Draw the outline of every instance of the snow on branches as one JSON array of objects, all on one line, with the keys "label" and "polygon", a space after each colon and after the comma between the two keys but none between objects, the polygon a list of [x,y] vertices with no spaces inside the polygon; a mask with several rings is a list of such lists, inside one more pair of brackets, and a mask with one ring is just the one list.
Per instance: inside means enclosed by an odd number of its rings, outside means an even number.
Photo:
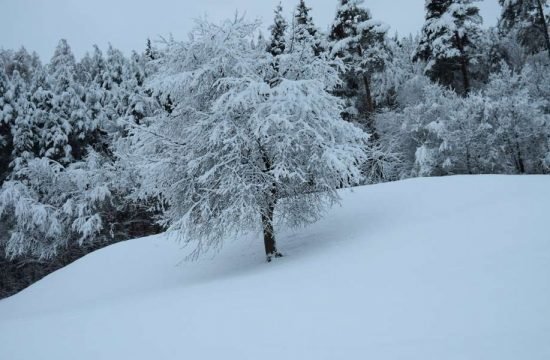
[{"label": "snow on branches", "polygon": [[361,179],[360,164],[365,157],[366,134],[340,118],[341,101],[329,92],[339,83],[337,67],[325,56],[318,56],[312,43],[295,43],[292,50],[278,56],[278,67],[273,67],[274,57],[264,49],[256,49],[250,45],[258,25],[237,17],[218,25],[199,20],[188,42],[168,42],[165,57],[160,64],[161,70],[151,83],[159,91],[168,92],[177,105],[172,115],[156,117],[149,127],[140,127],[132,131],[131,148],[143,179],[143,184],[138,192],[140,196],[157,195],[169,204],[163,214],[163,223],[179,233],[185,242],[196,241],[195,256],[208,248],[218,248],[227,235],[248,231],[263,230],[266,243],[267,258],[278,255],[275,245],[273,227],[276,221],[296,226],[317,220],[325,204],[338,201],[337,188],[358,183]]}]

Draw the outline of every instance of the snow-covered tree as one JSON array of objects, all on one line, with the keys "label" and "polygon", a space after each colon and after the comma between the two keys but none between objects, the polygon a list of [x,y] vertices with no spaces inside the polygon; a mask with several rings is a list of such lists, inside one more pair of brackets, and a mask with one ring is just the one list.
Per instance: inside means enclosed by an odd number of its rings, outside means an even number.
[{"label": "snow-covered tree", "polygon": [[13,148],[11,156],[12,160],[10,165],[15,171],[22,167],[29,160],[35,156],[35,150],[40,138],[40,133],[38,128],[34,122],[34,108],[33,104],[30,100],[30,95],[33,89],[29,89],[23,78],[19,74],[16,69],[13,74],[11,83],[12,87],[11,94],[13,98],[11,103],[13,108],[13,117],[11,127],[11,133]]},{"label": "snow-covered tree", "polygon": [[4,64],[7,75],[11,78],[16,71],[25,82],[27,84],[29,84],[33,76],[33,72],[41,67],[41,64],[37,54],[35,53],[29,54],[25,47],[21,47],[20,49],[14,52],[9,51],[9,58]]},{"label": "snow-covered tree", "polygon": [[8,232],[10,236],[4,248],[8,256],[30,255],[37,258],[49,258],[56,255],[58,250],[73,242],[83,244],[87,242],[99,241],[100,235],[107,225],[103,221],[103,210],[110,205],[111,192],[108,185],[113,180],[108,177],[112,172],[107,171],[109,164],[102,161],[97,153],[90,151],[83,162],[74,163],[66,167],[48,158],[40,158],[29,160],[26,166],[15,172],[12,180],[5,182],[0,192],[0,219],[11,219],[11,227]]},{"label": "snow-covered tree", "polygon": [[[107,121],[107,111],[108,107],[106,105],[108,98],[106,91],[103,87],[106,75],[106,62],[102,52],[97,45],[95,45],[92,54],[86,53],[80,62],[76,66],[76,78],[80,86],[84,88],[82,96],[84,100],[86,112],[86,117],[99,128],[104,127]],[[86,136],[91,138],[90,143],[97,141],[97,130]]]},{"label": "snow-covered tree", "polygon": [[528,65],[520,71],[513,71],[503,63],[501,72],[492,74],[485,90],[473,92],[465,97],[458,96],[455,92],[425,81],[411,92],[422,94],[400,110],[379,115],[382,125],[382,141],[387,142],[396,141],[400,153],[406,155],[402,176],[435,176],[460,174],[502,173],[506,174],[527,173],[545,173],[549,170],[546,164],[549,151],[550,127],[548,92],[550,92],[549,77],[544,70]]},{"label": "snow-covered tree", "polygon": [[151,95],[145,84],[147,76],[146,71],[146,63],[147,61],[145,57],[133,52],[126,72],[124,86],[125,89],[128,94],[128,105],[126,109],[125,120],[131,123],[140,124],[148,117],[153,116],[155,112],[160,111],[160,108],[158,103]]},{"label": "snow-covered tree", "polygon": [[156,51],[154,48],[150,39],[147,39],[146,42],[146,48],[144,54],[145,57],[147,61],[151,61],[156,59],[157,58]]},{"label": "snow-covered tree", "polygon": [[365,133],[340,118],[341,101],[330,93],[339,81],[337,71],[331,62],[317,56],[311,45],[308,51],[279,55],[278,81],[272,81],[273,71],[271,54],[263,49],[255,49],[250,45],[258,25],[238,18],[216,25],[203,21],[198,22],[187,43],[170,42],[158,74],[151,84],[158,90],[169,93],[174,100],[175,110],[171,114],[155,118],[151,125],[137,128],[132,132],[130,152],[143,178],[137,196],[157,196],[167,204],[161,223],[178,232],[185,242],[196,242],[195,256],[209,248],[218,248],[228,235],[253,230],[262,231],[267,259],[281,255],[276,246],[274,228],[277,222],[297,226],[317,220],[325,206],[338,200],[336,189],[357,183],[361,178],[359,165],[365,156],[364,144],[368,138]]},{"label": "snow-covered tree", "polygon": [[121,51],[115,48],[111,45],[109,45],[107,50],[106,57],[106,62],[102,85],[106,90],[110,90],[118,86],[123,82],[124,78],[124,70],[127,66],[127,60],[124,56]]},{"label": "snow-covered tree", "polygon": [[517,39],[527,50],[530,54],[546,50],[550,57],[550,8],[546,0],[498,0],[503,9],[499,20],[498,27],[504,36],[510,36]]},{"label": "snow-covered tree", "polygon": [[477,43],[482,31],[481,27],[482,19],[479,13],[479,9],[475,4],[476,0],[426,0],[426,21],[423,27],[419,46],[414,57],[427,62],[425,70],[431,79],[445,86],[450,86],[463,94],[468,94],[471,89],[471,63],[476,61]]},{"label": "snow-covered tree", "polygon": [[369,10],[363,7],[364,0],[340,0],[335,19],[332,25],[329,40],[331,48],[331,56],[342,59],[347,66],[346,71],[343,75],[343,84],[339,90],[341,96],[351,101],[345,114],[347,119],[362,123],[376,139],[377,135],[372,116],[375,110],[374,91],[372,83],[374,75],[384,69],[384,65],[391,58],[385,42],[388,27],[379,21],[373,20]]},{"label": "snow-covered tree", "polygon": [[275,57],[284,53],[286,49],[286,40],[288,24],[283,15],[283,9],[281,3],[279,3],[275,10],[274,24],[270,27],[271,33],[271,40],[268,46],[268,51]]},{"label": "snow-covered tree", "polygon": [[94,45],[92,54],[86,53],[79,63],[76,65],[77,71],[77,78],[80,83],[88,87],[92,84],[97,84],[101,86],[103,83],[106,70],[105,58],[100,48],[96,45]]},{"label": "snow-covered tree", "polygon": [[377,104],[381,107],[388,107],[392,108],[405,106],[411,101],[410,98],[415,96],[415,91],[410,90],[409,87],[414,78],[422,77],[423,73],[423,68],[421,64],[412,60],[412,56],[418,45],[418,37],[410,36],[400,39],[388,39],[386,42],[388,50],[391,55],[384,64],[383,71],[376,73],[373,78],[374,98]]},{"label": "snow-covered tree", "polygon": [[324,38],[321,32],[315,25],[312,17],[310,14],[311,8],[306,5],[305,0],[301,0],[295,9],[290,36],[291,36],[289,41],[290,47],[289,51],[296,51],[296,48],[300,48],[300,44],[307,42],[312,46],[316,55],[318,55],[325,50]]},{"label": "snow-covered tree", "polygon": [[76,159],[81,159],[85,154],[86,138],[89,133],[97,128],[97,124],[90,119],[86,110],[82,88],[76,80],[76,65],[74,56],[66,40],[60,40],[48,67],[48,73],[51,78],[53,94],[51,116],[48,117],[48,122],[44,124],[44,132],[43,143],[41,147],[43,155],[66,164]]},{"label": "snow-covered tree", "polygon": [[[487,119],[491,122],[493,129],[487,141],[497,153],[498,165],[504,173],[543,173],[543,163],[550,146],[550,117],[548,97],[541,94],[530,92],[530,84],[536,81],[534,76],[543,76],[536,73],[533,68],[527,67],[520,72],[515,72],[505,66],[501,73],[493,74],[486,90],[488,101],[486,112]],[[547,74],[546,81],[550,78]]]}]

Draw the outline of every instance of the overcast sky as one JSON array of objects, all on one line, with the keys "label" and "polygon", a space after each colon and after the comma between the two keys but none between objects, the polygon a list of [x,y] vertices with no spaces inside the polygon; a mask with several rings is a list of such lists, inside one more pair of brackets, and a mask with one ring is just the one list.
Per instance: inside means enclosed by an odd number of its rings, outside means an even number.
[{"label": "overcast sky", "polygon": [[[273,8],[281,0],[83,0],[0,0],[0,47],[14,49],[24,46],[29,50],[37,51],[43,60],[49,60],[59,39],[66,37],[78,58],[91,49],[93,44],[97,44],[104,49],[110,43],[127,53],[134,49],[142,51],[147,37],[153,39],[171,34],[177,39],[183,39],[193,24],[193,19],[207,14],[209,19],[217,21],[228,17],[232,17],[236,10],[245,11],[249,18],[261,18],[267,28],[272,19]],[[424,0],[366,0],[364,4],[371,9],[374,18],[384,21],[391,26],[391,34],[397,32],[402,35],[419,31],[424,19]],[[332,20],[338,0],[310,0],[305,2],[314,9],[312,13],[317,26],[327,29]],[[479,3],[486,25],[494,25],[500,11],[498,0],[484,0]],[[289,16],[299,0],[282,0],[285,11]]]}]

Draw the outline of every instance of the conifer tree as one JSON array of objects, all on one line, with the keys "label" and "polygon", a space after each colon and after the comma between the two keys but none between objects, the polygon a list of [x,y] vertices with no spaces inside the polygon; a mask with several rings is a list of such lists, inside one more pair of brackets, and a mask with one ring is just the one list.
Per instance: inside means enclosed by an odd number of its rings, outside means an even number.
[{"label": "conifer tree", "polygon": [[535,53],[545,49],[550,57],[550,37],[549,32],[550,12],[547,4],[547,0],[498,0],[503,9],[499,20],[498,27],[502,34],[506,36],[510,35],[514,37],[527,49],[528,53]]},{"label": "conifer tree", "polygon": [[316,57],[325,50],[323,45],[323,36],[319,30],[316,27],[310,14],[311,8],[306,5],[304,0],[300,0],[300,1],[296,8],[294,15],[290,44],[290,52],[295,51],[295,47],[300,47],[299,44],[306,42],[310,42],[309,38],[314,39],[311,41]]},{"label": "conifer tree", "polygon": [[129,122],[133,124],[141,124],[146,117],[152,116],[157,107],[154,100],[150,95],[145,85],[146,77],[146,70],[145,68],[147,60],[146,56],[137,54],[136,52],[133,52],[130,59],[124,86],[128,94],[128,107],[125,115]]},{"label": "conifer tree", "polygon": [[332,56],[342,59],[347,66],[346,72],[343,76],[344,82],[339,92],[341,96],[351,102],[344,115],[346,119],[361,122],[376,139],[377,135],[372,116],[375,110],[373,95],[372,80],[374,74],[383,70],[385,64],[388,60],[389,54],[385,41],[387,26],[378,21],[373,20],[369,10],[363,7],[363,0],[341,0],[329,36]]},{"label": "conifer tree", "polygon": [[106,55],[105,68],[102,87],[107,90],[111,90],[116,87],[120,86],[124,79],[124,72],[127,65],[127,60],[124,56],[120,50],[116,49],[110,44],[108,47]]},{"label": "conifer tree", "polygon": [[83,59],[78,65],[85,74],[86,81],[82,84],[86,89],[84,94],[85,100],[85,107],[87,112],[87,116],[92,124],[97,124],[95,129],[88,136],[92,145],[97,149],[96,143],[99,141],[98,137],[101,130],[99,129],[105,128],[107,121],[107,111],[108,93],[103,87],[106,76],[106,63],[102,52],[96,44],[94,48],[92,55]]},{"label": "conifer tree", "polygon": [[282,4],[280,2],[275,11],[274,24],[270,28],[271,32],[271,36],[267,51],[275,57],[284,53],[286,49],[286,33],[288,26],[287,22],[284,17],[282,12],[283,12]]},{"label": "conifer tree", "polygon": [[425,70],[432,80],[446,86],[450,86],[463,94],[468,94],[471,89],[471,72],[470,65],[475,59],[477,42],[482,31],[481,27],[482,19],[479,13],[479,9],[474,3],[480,0],[426,0],[426,21],[422,29],[420,43],[415,55],[415,60],[422,60],[427,62]]},{"label": "conifer tree", "polygon": [[31,80],[34,68],[40,66],[40,63],[38,59],[36,54],[30,55],[25,47],[21,47],[21,48],[12,54],[9,61],[6,65],[5,63],[7,75],[11,78],[14,72],[18,72],[20,77],[25,81],[25,83],[29,84]]},{"label": "conifer tree", "polygon": [[151,41],[149,38],[146,41],[146,48],[144,53],[145,57],[148,61],[155,60],[157,57]]},{"label": "conifer tree", "polygon": [[96,124],[92,122],[87,113],[82,89],[76,80],[76,65],[74,56],[66,40],[60,40],[49,65],[49,76],[51,77],[53,94],[51,115],[44,125],[44,134],[42,147],[43,155],[66,164],[76,159],[83,158],[86,145],[85,139],[90,132],[96,129]]},{"label": "conifer tree", "polygon": [[12,76],[11,87],[12,85],[12,100],[11,104],[14,112],[12,120],[11,133],[13,144],[13,148],[11,156],[12,160],[10,166],[14,169],[11,171],[17,171],[26,164],[28,160],[32,159],[35,155],[34,151],[39,138],[38,129],[35,125],[33,116],[34,110],[30,99],[28,86],[17,70],[15,70]]},{"label": "conifer tree", "polygon": [[105,60],[102,52],[100,48],[96,45],[94,45],[92,54],[86,53],[82,59],[77,65],[77,77],[79,82],[86,87],[91,87],[94,83],[101,86],[103,83],[103,78],[105,74]]}]

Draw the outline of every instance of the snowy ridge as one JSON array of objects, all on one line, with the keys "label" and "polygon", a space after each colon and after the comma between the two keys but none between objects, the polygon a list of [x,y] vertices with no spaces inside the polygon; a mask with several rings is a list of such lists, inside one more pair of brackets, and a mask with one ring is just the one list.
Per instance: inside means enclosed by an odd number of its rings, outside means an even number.
[{"label": "snowy ridge", "polygon": [[330,211],[324,220],[302,230],[280,232],[280,249],[287,256],[266,265],[260,237],[250,236],[226,242],[218,256],[178,265],[186,252],[164,236],[132,240],[100,250],[51,275],[16,296],[0,301],[0,359],[20,360],[43,359],[304,359],[520,359],[541,360],[550,358],[550,237],[547,230],[550,211],[550,176],[462,176],[458,177],[419,179],[342,191],[343,205]]}]

